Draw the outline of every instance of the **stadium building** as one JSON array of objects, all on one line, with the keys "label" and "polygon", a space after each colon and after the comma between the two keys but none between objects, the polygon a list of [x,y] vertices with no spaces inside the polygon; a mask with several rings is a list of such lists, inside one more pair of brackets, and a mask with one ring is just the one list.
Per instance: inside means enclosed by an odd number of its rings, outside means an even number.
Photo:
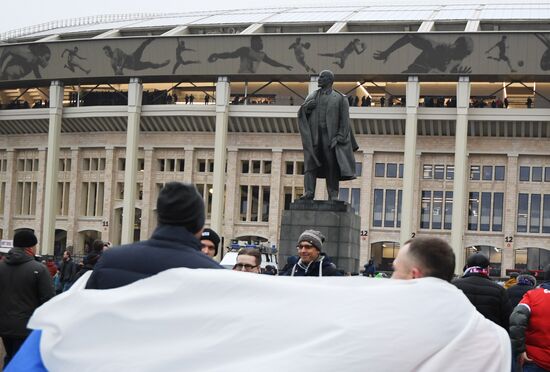
[{"label": "stadium building", "polygon": [[[476,250],[489,254],[495,276],[509,269],[540,269],[550,262],[550,146],[550,43],[550,1],[462,1],[452,5],[381,5],[367,2],[364,6],[297,7],[185,13],[100,16],[59,21],[16,30],[0,35],[0,237],[8,240],[18,229],[32,229],[40,237],[42,254],[58,254],[69,244],[79,253],[96,237],[119,244],[149,237],[156,224],[155,201],[162,184],[174,180],[194,183],[203,195],[208,212],[207,224],[223,234],[227,246],[232,239],[278,243],[282,211],[303,192],[303,153],[297,126],[297,110],[308,93],[316,88],[316,74],[326,68],[336,73],[335,89],[349,96],[351,123],[360,148],[355,154],[358,179],[340,184],[340,198],[349,202],[361,217],[361,263],[374,256],[379,268],[389,270],[401,243],[414,236],[440,236],[449,241],[457,254],[459,273],[467,255]],[[316,196],[324,197],[324,184]]]}]

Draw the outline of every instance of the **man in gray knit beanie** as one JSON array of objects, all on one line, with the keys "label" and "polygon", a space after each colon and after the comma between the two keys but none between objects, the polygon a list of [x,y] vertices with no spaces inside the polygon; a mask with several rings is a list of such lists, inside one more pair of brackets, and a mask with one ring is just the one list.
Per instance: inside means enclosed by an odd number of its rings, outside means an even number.
[{"label": "man in gray knit beanie", "polygon": [[300,236],[298,240],[297,248],[300,259],[286,275],[295,276],[337,276],[341,275],[334,264],[330,260],[322,251],[323,244],[325,240],[325,236],[321,232],[314,230],[305,230]]}]

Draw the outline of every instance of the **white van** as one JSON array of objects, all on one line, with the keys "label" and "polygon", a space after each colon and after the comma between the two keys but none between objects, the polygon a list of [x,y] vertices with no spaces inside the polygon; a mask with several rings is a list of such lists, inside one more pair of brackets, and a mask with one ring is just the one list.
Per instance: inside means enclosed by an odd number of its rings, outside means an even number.
[{"label": "white van", "polygon": [[275,245],[262,244],[258,245],[254,244],[232,244],[227,249],[220,263],[224,267],[228,269],[233,269],[237,259],[238,253],[240,249],[247,248],[252,248],[257,249],[260,251],[262,258],[261,266],[262,270],[266,268],[269,265],[273,266],[278,269],[277,250]]},{"label": "white van", "polygon": [[13,249],[13,240],[0,240],[0,254],[7,254],[12,247]]}]

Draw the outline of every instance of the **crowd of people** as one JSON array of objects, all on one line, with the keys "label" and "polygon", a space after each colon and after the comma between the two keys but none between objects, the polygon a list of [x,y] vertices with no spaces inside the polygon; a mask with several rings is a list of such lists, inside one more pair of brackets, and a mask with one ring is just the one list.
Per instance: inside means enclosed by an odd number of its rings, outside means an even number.
[{"label": "crowd of people", "polygon": [[[32,232],[26,230],[17,232],[13,239],[14,247],[0,263],[0,332],[6,353],[7,371],[43,371],[47,369],[42,359],[36,356],[47,351],[46,343],[41,345],[42,330],[26,328],[35,310],[41,306],[43,318],[53,297],[62,292],[66,299],[78,291],[118,289],[121,296],[129,285],[175,268],[204,269],[224,269],[215,259],[219,251],[221,238],[214,230],[205,227],[204,201],[194,186],[177,182],[170,182],[160,191],[157,201],[157,213],[158,225],[150,239],[112,248],[107,243],[96,239],[80,264],[73,260],[70,249],[66,250],[59,265],[49,259],[42,263],[35,259],[38,240]],[[455,278],[455,256],[448,243],[438,238],[417,237],[408,241],[403,245],[393,263],[392,282],[430,278],[436,291],[456,293],[460,290],[464,295],[453,295],[460,307],[469,301],[475,308],[476,325],[480,342],[502,344],[502,335],[509,335],[500,355],[486,355],[484,349],[469,358],[479,364],[478,371],[501,371],[513,361],[513,368],[521,368],[525,371],[550,371],[550,265],[546,268],[544,280],[538,287],[534,276],[524,273],[510,279],[503,287],[489,278],[489,259],[480,253],[469,256],[462,277]],[[277,273],[282,277],[321,277],[344,276],[333,261],[322,251],[326,238],[323,233],[312,228],[304,231],[296,240],[296,255],[289,257],[285,266]],[[262,255],[257,249],[247,248],[239,251],[233,271],[251,274],[277,274],[272,269],[262,269]],[[365,277],[380,277],[373,259],[365,264],[363,273]],[[407,309],[395,309],[396,313],[387,316],[406,316]],[[364,281],[364,286],[377,285],[385,280]],[[466,344],[457,343],[455,352],[463,351]],[[149,343],[162,336],[155,333],[150,336]],[[303,312],[309,307],[304,296]],[[458,321],[449,314],[448,322]],[[280,279],[281,285],[289,285],[287,281]],[[420,367],[414,370],[436,370]],[[438,315],[445,318],[446,311]],[[492,363],[500,367],[487,367]],[[513,359],[509,354],[511,344]],[[359,328],[357,332],[368,332]]]},{"label": "crowd of people", "polygon": [[[127,92],[121,91],[91,91],[84,92],[80,95],[76,92],[69,93],[69,107],[108,105],[127,105]],[[143,92],[142,105],[158,105],[182,103],[187,104],[195,104],[199,103],[207,105],[214,102],[213,97],[206,93],[197,98],[193,93],[182,95],[172,91],[154,89],[156,90]],[[389,95],[387,98],[383,96],[376,100],[369,95],[359,96],[348,95],[348,102],[350,107],[369,107],[374,106],[385,107],[406,106],[406,97]],[[509,108],[509,103],[508,97],[503,99],[492,97],[471,97],[470,108]],[[451,108],[456,107],[456,97],[426,96],[419,105],[425,107],[444,107]],[[49,107],[49,101],[35,100],[31,106],[26,100],[17,99],[4,104],[0,103],[0,109],[12,109],[45,108]],[[275,104],[277,100],[275,95],[267,97],[247,97],[234,95],[230,102],[232,105],[246,104]],[[525,102],[525,108],[533,108],[533,98],[528,97]],[[290,96],[288,99],[284,99],[282,104],[295,105],[294,97]]]}]

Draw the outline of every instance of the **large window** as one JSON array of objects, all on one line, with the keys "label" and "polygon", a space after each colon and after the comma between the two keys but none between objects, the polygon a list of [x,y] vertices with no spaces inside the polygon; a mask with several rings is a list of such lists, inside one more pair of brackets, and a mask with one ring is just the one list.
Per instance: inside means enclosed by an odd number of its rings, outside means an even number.
[{"label": "large window", "polygon": [[34,215],[36,211],[37,189],[37,182],[17,182],[16,206],[15,210],[16,214],[21,215]]},{"label": "large window", "polygon": [[453,191],[439,191],[423,190],[421,194],[422,198],[421,205],[421,212],[420,229],[432,229],[439,230],[444,229],[448,230],[451,229],[452,217],[452,213]]},{"label": "large window", "polygon": [[468,221],[468,230],[473,231],[502,231],[503,211],[503,204],[504,194],[500,192],[490,193],[492,192],[469,192],[469,198]]},{"label": "large window", "polygon": [[372,221],[373,227],[390,227],[388,228],[400,227],[401,223],[401,199],[402,191],[393,189],[374,189],[373,223]]},{"label": "large window", "polygon": [[518,198],[517,227],[517,232],[543,233],[547,234],[550,233],[550,194],[535,194],[519,193]]},{"label": "large window", "polygon": [[270,190],[269,186],[247,185],[242,185],[240,188],[240,220],[248,222],[269,222],[269,214]]},{"label": "large window", "polygon": [[103,216],[104,190],[104,182],[82,182],[80,215],[85,216],[94,217]]},{"label": "large window", "polygon": [[350,203],[356,214],[360,214],[360,189],[358,188],[352,188],[351,190],[348,188],[340,188],[339,191],[339,200],[344,201]]}]

